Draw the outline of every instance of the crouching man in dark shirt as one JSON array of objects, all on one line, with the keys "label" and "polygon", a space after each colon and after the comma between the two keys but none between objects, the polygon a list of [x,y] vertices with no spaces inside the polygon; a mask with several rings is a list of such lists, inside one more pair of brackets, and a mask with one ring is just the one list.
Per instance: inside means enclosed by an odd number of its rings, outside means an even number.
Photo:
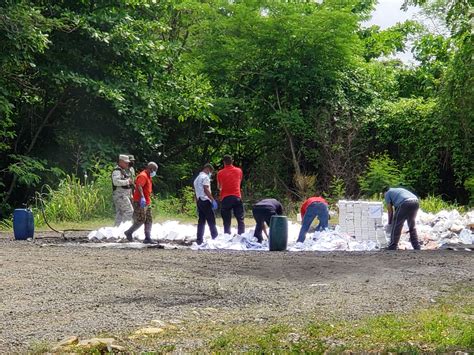
[{"label": "crouching man in dark shirt", "polygon": [[262,243],[262,230],[268,238],[268,235],[265,224],[269,226],[272,215],[283,215],[283,208],[281,204],[278,200],[274,199],[265,199],[258,202],[254,205],[252,210],[254,218],[256,222],[254,237],[257,238],[258,243]]}]

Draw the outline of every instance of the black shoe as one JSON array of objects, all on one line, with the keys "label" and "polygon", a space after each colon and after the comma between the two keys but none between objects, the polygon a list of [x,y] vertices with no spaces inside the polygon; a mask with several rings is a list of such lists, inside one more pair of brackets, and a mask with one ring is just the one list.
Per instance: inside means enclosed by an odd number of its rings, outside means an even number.
[{"label": "black shoe", "polygon": [[124,232],[125,235],[128,242],[133,242],[133,238],[131,233]]},{"label": "black shoe", "polygon": [[155,242],[150,239],[152,238],[145,238],[143,242],[143,244],[155,244]]}]

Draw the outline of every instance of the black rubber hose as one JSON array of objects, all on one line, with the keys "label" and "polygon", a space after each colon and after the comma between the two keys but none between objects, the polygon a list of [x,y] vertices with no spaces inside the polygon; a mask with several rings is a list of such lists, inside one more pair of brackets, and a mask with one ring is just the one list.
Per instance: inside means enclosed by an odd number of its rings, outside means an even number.
[{"label": "black rubber hose", "polygon": [[66,232],[75,231],[80,231],[89,232],[92,230],[88,229],[65,229],[62,231],[60,231],[51,226],[48,220],[47,219],[45,212],[45,206],[43,197],[44,193],[43,192],[43,188],[47,185],[43,185],[40,191],[41,192],[36,192],[36,196],[35,198],[37,202],[39,201],[40,208],[44,221],[49,228],[53,231],[61,235],[64,240],[68,240],[65,235]]}]

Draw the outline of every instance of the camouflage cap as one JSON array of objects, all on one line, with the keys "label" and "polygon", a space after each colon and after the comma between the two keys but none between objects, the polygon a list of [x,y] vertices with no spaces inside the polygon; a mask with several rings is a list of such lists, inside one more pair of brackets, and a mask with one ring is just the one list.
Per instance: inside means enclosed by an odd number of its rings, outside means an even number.
[{"label": "camouflage cap", "polygon": [[119,157],[119,161],[124,161],[126,163],[130,163],[130,160],[128,155],[124,154],[120,154]]}]

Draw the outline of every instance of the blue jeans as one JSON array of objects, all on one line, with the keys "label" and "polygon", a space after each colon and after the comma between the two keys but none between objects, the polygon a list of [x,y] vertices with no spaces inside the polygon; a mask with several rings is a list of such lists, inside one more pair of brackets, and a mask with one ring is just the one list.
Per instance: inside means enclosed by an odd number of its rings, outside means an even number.
[{"label": "blue jeans", "polygon": [[316,217],[319,219],[319,224],[316,229],[316,231],[322,231],[328,228],[329,217],[329,213],[327,205],[323,203],[319,202],[314,202],[309,205],[304,216],[298,238],[296,242],[304,242],[307,233],[312,223]]}]

